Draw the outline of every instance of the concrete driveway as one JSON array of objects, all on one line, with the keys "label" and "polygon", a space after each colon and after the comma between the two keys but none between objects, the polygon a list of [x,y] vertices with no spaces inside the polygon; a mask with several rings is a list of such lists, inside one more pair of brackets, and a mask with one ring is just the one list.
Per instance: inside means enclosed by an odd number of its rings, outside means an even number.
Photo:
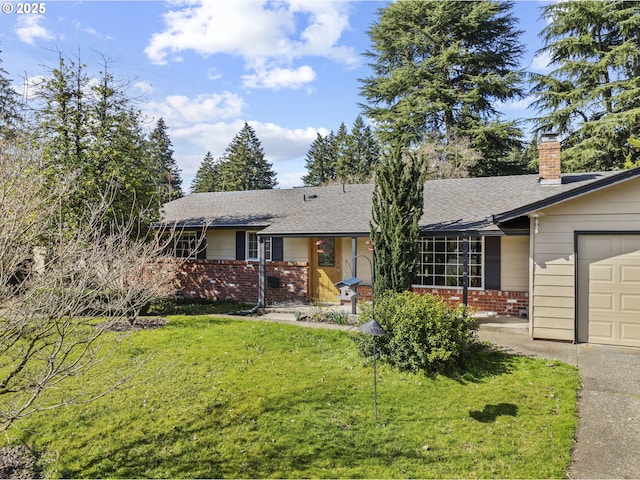
[{"label": "concrete driveway", "polygon": [[581,344],[577,345],[537,340],[533,341],[529,338],[527,328],[520,325],[497,325],[485,324],[480,327],[479,335],[481,339],[503,347],[509,351],[542,358],[556,359],[579,367],[583,385],[578,400],[579,420],[571,466],[566,474],[571,478],[593,479],[598,478],[640,478],[640,349],[622,348]]}]

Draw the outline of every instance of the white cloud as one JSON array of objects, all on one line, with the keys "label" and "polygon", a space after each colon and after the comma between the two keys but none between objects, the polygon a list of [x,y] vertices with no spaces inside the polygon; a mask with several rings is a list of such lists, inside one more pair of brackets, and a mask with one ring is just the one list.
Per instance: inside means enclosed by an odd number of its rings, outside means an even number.
[{"label": "white cloud", "polygon": [[552,70],[551,63],[551,58],[549,52],[543,52],[536,55],[533,59],[530,66],[531,71],[538,73],[547,73]]},{"label": "white cloud", "polygon": [[[153,34],[144,52],[151,61],[158,64],[166,64],[169,58],[176,62],[175,55],[190,49],[204,56],[223,54],[238,56],[244,59],[249,70],[254,70],[256,74],[248,75],[248,83],[273,88],[298,88],[301,81],[311,82],[315,77],[309,74],[309,67],[293,67],[294,62],[306,56],[315,56],[330,59],[352,67],[359,63],[359,57],[353,49],[339,44],[341,33],[349,27],[348,18],[349,6],[348,2],[324,2],[299,0],[268,2],[249,0],[238,0],[231,2],[204,2],[200,1],[184,2],[164,15],[165,30]],[[295,72],[298,80],[291,82],[291,72]],[[282,84],[276,81],[282,77]]]},{"label": "white cloud", "polygon": [[296,89],[308,84],[314,80],[316,76],[315,71],[310,67],[305,65],[295,69],[280,68],[278,67],[271,69],[258,69],[255,74],[242,76],[243,86],[250,88],[264,88],[278,90],[276,89],[287,88]]},{"label": "white cloud", "polygon": [[52,40],[56,37],[41,24],[45,17],[41,15],[26,15],[17,17],[17,24],[15,32],[18,38],[23,42],[34,46],[37,39],[48,40]]},{"label": "white cloud", "polygon": [[212,80],[217,80],[221,78],[222,78],[222,74],[219,72],[217,68],[213,67],[212,67],[207,70],[207,79]]},{"label": "white cloud", "polygon": [[203,122],[212,122],[239,117],[245,107],[244,99],[234,93],[224,92],[219,94],[203,94],[192,98],[180,95],[174,95],[166,97],[160,101],[149,102],[144,109],[146,114],[154,118],[162,117],[168,125],[174,125],[183,126]]},{"label": "white cloud", "polygon": [[150,94],[153,92],[153,88],[152,84],[148,81],[138,81],[133,84],[133,87],[138,91],[143,94]]}]

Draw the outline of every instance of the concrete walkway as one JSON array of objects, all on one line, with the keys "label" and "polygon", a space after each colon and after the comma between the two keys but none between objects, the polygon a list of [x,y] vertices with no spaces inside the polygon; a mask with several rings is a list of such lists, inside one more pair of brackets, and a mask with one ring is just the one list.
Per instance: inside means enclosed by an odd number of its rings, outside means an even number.
[{"label": "concrete walkway", "polygon": [[[571,465],[567,473],[571,479],[640,479],[640,349],[610,347],[582,344],[578,345],[530,339],[526,320],[504,317],[480,318],[479,338],[511,352],[541,358],[555,359],[578,367],[582,378],[582,385],[578,400],[578,426]],[[311,313],[310,307],[299,307],[298,314],[288,310],[268,309],[263,316],[255,318],[319,328],[355,329],[351,326],[299,321],[295,319]]]}]

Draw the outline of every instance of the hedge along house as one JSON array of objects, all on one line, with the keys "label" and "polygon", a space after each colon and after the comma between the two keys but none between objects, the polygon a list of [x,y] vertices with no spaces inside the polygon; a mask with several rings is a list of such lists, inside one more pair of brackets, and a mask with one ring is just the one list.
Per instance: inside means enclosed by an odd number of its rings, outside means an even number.
[{"label": "hedge along house", "polygon": [[[560,143],[552,136],[540,143],[540,174],[426,181],[424,213],[420,221],[421,263],[415,274],[414,291],[434,293],[455,304],[466,300],[470,307],[503,315],[528,315],[532,338],[640,346],[640,169],[619,172],[560,174]],[[334,283],[355,275],[364,281],[357,289],[365,299],[370,295],[372,250],[368,242],[373,184],[271,190],[193,194],[165,204],[164,223],[180,226],[182,235],[175,248],[177,257],[193,251],[201,238],[197,257],[187,261],[177,284],[181,295],[216,298],[229,298],[266,305],[282,302],[337,302],[339,292]]]}]

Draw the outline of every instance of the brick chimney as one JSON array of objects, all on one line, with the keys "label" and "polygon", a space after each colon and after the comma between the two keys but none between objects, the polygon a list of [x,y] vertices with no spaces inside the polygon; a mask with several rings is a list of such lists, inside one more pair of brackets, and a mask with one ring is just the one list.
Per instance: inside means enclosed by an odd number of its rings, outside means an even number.
[{"label": "brick chimney", "polygon": [[562,183],[561,174],[561,163],[560,159],[561,151],[561,146],[557,134],[553,133],[542,134],[538,148],[539,152],[539,183],[542,185],[559,185]]}]

